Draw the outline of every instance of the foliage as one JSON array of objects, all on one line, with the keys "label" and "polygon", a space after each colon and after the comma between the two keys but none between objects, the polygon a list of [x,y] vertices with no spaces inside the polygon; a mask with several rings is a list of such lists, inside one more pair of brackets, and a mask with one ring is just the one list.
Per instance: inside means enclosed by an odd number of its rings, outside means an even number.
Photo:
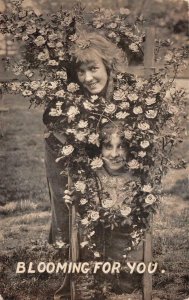
[{"label": "foliage", "polygon": [[[79,30],[84,23],[91,29],[103,34],[127,52],[142,53],[143,44],[145,37],[143,31],[143,21],[138,20],[133,27],[127,22],[128,10],[124,8],[120,9],[119,14],[115,15],[111,10],[100,9],[92,13],[86,13],[80,5],[69,11],[62,10],[45,18],[37,15],[32,11],[22,9],[19,1],[14,0],[12,11],[8,14],[0,16],[1,32],[10,34],[16,39],[24,43],[24,57],[13,65],[13,72],[17,75],[26,75],[27,81],[17,80],[3,86],[7,90],[30,98],[31,103],[38,105],[45,103],[50,121],[48,125],[50,131],[57,130],[66,135],[66,145],[60,147],[57,162],[61,159],[64,163],[64,172],[72,178],[74,190],[72,194],[81,214],[77,224],[83,228],[84,240],[80,245],[91,250],[96,258],[101,257],[103,251],[95,244],[99,223],[110,229],[129,227],[130,244],[124,252],[123,257],[134,247],[138,244],[144,231],[148,226],[148,216],[156,210],[159,198],[161,181],[162,177],[173,164],[171,160],[171,153],[174,146],[181,141],[183,133],[181,125],[178,120],[183,120],[184,96],[184,91],[174,89],[174,78],[169,80],[169,73],[176,75],[185,56],[185,50],[170,49],[170,43],[157,43],[156,56],[158,60],[159,46],[169,49],[165,55],[163,67],[148,79],[141,79],[125,72],[113,75],[114,91],[111,99],[106,99],[97,95],[90,96],[84,94],[80,86],[72,78],[70,72],[72,65],[72,55],[69,50],[75,45],[83,49],[87,48],[90,41],[80,39]],[[129,158],[126,164],[127,169],[132,171],[135,179],[129,184],[124,201],[118,210],[110,204],[111,196],[103,191],[99,192],[96,184],[98,171],[104,165],[101,157],[90,158],[86,149],[87,145],[100,146],[100,127],[107,122],[112,122],[116,125],[117,121],[121,121],[123,134],[128,146]],[[96,200],[100,195],[102,206],[98,205]],[[36,80],[36,76],[40,77],[40,80]]]}]

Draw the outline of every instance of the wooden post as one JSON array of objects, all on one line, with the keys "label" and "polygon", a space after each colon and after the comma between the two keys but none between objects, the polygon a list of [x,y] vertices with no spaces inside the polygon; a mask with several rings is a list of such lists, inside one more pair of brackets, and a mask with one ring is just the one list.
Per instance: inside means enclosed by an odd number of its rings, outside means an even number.
[{"label": "wooden post", "polygon": [[[147,80],[150,76],[150,75],[154,73],[155,67],[154,57],[155,43],[155,28],[152,26],[146,28],[146,40],[144,50],[144,75]],[[144,263],[145,263],[147,267],[149,263],[152,262],[152,216],[150,216],[149,220],[150,228],[145,234],[145,238],[143,248],[143,255]],[[146,271],[144,274],[143,279],[143,300],[152,300],[152,275],[150,274]]]}]

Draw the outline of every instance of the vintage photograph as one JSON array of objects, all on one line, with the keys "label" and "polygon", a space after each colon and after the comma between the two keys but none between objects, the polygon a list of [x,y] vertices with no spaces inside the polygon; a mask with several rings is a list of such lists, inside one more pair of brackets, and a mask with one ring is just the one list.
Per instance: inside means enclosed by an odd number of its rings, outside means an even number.
[{"label": "vintage photograph", "polygon": [[73,0],[0,0],[0,215],[0,300],[189,300],[189,152],[188,119],[189,104],[188,27],[189,0],[103,0],[78,2]]}]

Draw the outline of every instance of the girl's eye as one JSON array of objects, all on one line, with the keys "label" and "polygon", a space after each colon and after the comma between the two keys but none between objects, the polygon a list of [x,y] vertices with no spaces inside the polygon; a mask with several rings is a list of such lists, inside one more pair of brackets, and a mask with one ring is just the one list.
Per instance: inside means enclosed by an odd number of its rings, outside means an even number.
[{"label": "girl's eye", "polygon": [[99,67],[91,67],[91,71],[95,72],[98,68]]}]

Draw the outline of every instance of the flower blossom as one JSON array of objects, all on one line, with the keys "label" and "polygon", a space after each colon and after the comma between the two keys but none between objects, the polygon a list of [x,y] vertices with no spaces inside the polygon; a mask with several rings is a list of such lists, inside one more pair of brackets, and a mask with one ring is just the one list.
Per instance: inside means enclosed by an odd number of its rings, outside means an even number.
[{"label": "flower blossom", "polygon": [[136,94],[129,94],[128,97],[129,100],[132,101],[136,101],[138,99],[138,95]]},{"label": "flower blossom", "polygon": [[88,201],[87,199],[83,198],[82,199],[81,197],[80,202],[81,205],[85,205]]},{"label": "flower blossom", "polygon": [[67,113],[69,120],[72,121],[74,120],[76,115],[80,113],[79,109],[75,106],[70,106]]},{"label": "flower blossom", "polygon": [[37,60],[44,61],[45,61],[49,59],[49,53],[47,49],[44,49],[44,51],[39,53],[37,58],[39,59]]},{"label": "flower blossom", "polygon": [[122,109],[128,109],[130,106],[129,102],[123,101],[125,102],[123,102],[118,106]]},{"label": "flower blossom", "polygon": [[93,134],[89,135],[89,140],[88,138],[89,143],[99,146],[99,134],[91,133]]},{"label": "flower blossom", "polygon": [[65,94],[64,90],[60,90],[56,92],[55,95],[56,96],[60,98],[62,98],[66,95]]},{"label": "flower blossom", "polygon": [[78,127],[81,128],[86,128],[88,125],[88,121],[80,120],[78,124]]},{"label": "flower blossom", "polygon": [[70,83],[67,87],[68,92],[72,92],[72,93],[76,92],[79,88],[79,85],[75,83]]},{"label": "flower blossom", "polygon": [[81,248],[83,248],[87,245],[88,245],[89,242],[87,241],[82,242],[80,244]]},{"label": "flower blossom", "polygon": [[142,113],[143,111],[141,106],[136,106],[138,107],[134,107],[133,112],[133,113],[137,115]]},{"label": "flower blossom", "polygon": [[130,49],[134,52],[139,52],[139,48],[137,44],[135,43],[131,43],[129,46]]},{"label": "flower blossom", "polygon": [[155,110],[148,110],[145,115],[146,115],[147,118],[151,118],[152,119],[156,117],[157,115],[157,111]]},{"label": "flower blossom", "polygon": [[28,90],[24,90],[22,93],[23,96],[28,96],[32,95],[32,91]]},{"label": "flower blossom", "polygon": [[149,194],[145,199],[145,203],[150,204],[150,205],[154,203],[156,200],[156,198],[153,194]]},{"label": "flower blossom", "polygon": [[67,75],[66,71],[57,71],[56,73],[57,77],[58,77],[64,80],[67,80]]},{"label": "flower blossom", "polygon": [[122,216],[126,217],[127,216],[131,213],[131,208],[128,206],[124,205],[120,210],[120,211],[122,215]]},{"label": "flower blossom", "polygon": [[40,83],[36,81],[31,81],[30,86],[31,89],[36,90],[40,87]]},{"label": "flower blossom", "polygon": [[93,221],[94,221],[98,220],[100,216],[99,217],[99,212],[95,211],[91,211],[90,216],[92,220]]},{"label": "flower blossom", "polygon": [[156,98],[154,97],[149,97],[145,99],[145,101],[147,105],[151,105],[155,103],[156,103]]},{"label": "flower blossom", "polygon": [[33,76],[33,72],[29,70],[28,70],[24,72],[24,75],[30,78],[31,77]]},{"label": "flower blossom", "polygon": [[36,96],[40,97],[38,98],[42,98],[46,95],[46,91],[42,90],[38,90],[36,94]]},{"label": "flower blossom", "polygon": [[142,122],[138,124],[138,128],[144,131],[149,130],[147,129],[151,129],[150,128],[149,124],[145,122]]},{"label": "flower blossom", "polygon": [[103,199],[102,202],[102,207],[107,208],[111,208],[114,204],[113,200],[111,199]]},{"label": "flower blossom", "polygon": [[88,133],[86,133],[82,131],[75,131],[74,135],[75,133],[75,137],[78,141],[82,141],[80,142],[84,141],[87,134]]},{"label": "flower blossom", "polygon": [[124,133],[124,135],[127,140],[131,140],[133,136],[133,132],[130,130],[125,130]]},{"label": "flower blossom", "polygon": [[77,181],[75,184],[76,191],[80,191],[83,195],[84,194],[86,187],[86,185],[84,181]]},{"label": "flower blossom", "polygon": [[153,189],[151,185],[149,184],[145,185],[144,185],[142,189],[143,192],[147,192],[148,193],[152,192]]},{"label": "flower blossom", "polygon": [[93,159],[91,163],[91,167],[92,169],[101,168],[103,165],[103,160],[97,157]]},{"label": "flower blossom", "polygon": [[60,64],[55,60],[49,60],[48,65],[51,66],[58,66]]},{"label": "flower blossom", "polygon": [[100,253],[97,251],[94,252],[94,257],[99,258],[100,257]]},{"label": "flower blossom", "polygon": [[53,90],[57,88],[58,84],[58,82],[56,81],[52,81],[54,82],[50,82],[48,86],[50,90],[51,89]]},{"label": "flower blossom", "polygon": [[150,144],[149,141],[145,140],[140,142],[140,146],[144,149],[148,147],[149,147]]},{"label": "flower blossom", "polygon": [[114,113],[116,110],[116,108],[115,104],[112,103],[112,104],[107,105],[105,109],[105,112],[108,114]]},{"label": "flower blossom", "polygon": [[86,218],[82,219],[81,222],[82,225],[88,225],[89,224],[89,220],[86,216]]},{"label": "flower blossom", "polygon": [[122,100],[124,100],[126,97],[126,92],[121,90],[116,90],[118,91],[115,91],[113,95],[113,99],[117,101]]},{"label": "flower blossom", "polygon": [[90,111],[93,110],[94,106],[94,104],[93,104],[87,100],[83,102],[83,105],[85,109]]},{"label": "flower blossom", "polygon": [[60,109],[55,108],[51,108],[50,112],[49,113],[50,116],[57,117],[61,115],[62,114],[62,110]]},{"label": "flower blossom", "polygon": [[140,165],[138,161],[134,159],[129,162],[128,163],[129,168],[132,169],[138,169]]},{"label": "flower blossom", "polygon": [[61,152],[62,154],[67,156],[71,154],[74,150],[74,147],[72,145],[68,145],[63,147]]},{"label": "flower blossom", "polygon": [[35,33],[37,29],[35,25],[31,25],[33,26],[29,26],[26,28],[26,32],[28,35],[31,34]]},{"label": "flower blossom", "polygon": [[46,41],[43,36],[38,36],[34,41],[35,44],[39,47],[40,47],[45,44]]},{"label": "flower blossom", "polygon": [[144,151],[139,151],[138,156],[142,158],[144,158],[146,156],[146,152]]},{"label": "flower blossom", "polygon": [[116,113],[116,118],[119,119],[125,119],[129,114],[130,113],[119,111],[121,112]]}]

